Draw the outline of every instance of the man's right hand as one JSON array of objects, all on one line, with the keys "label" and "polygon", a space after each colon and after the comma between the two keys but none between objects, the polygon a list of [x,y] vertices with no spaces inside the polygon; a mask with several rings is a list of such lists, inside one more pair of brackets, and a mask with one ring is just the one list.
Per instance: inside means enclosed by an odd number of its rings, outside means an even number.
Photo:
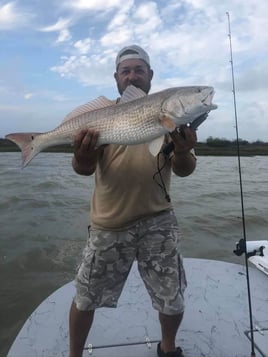
[{"label": "man's right hand", "polygon": [[92,175],[95,171],[98,157],[99,153],[103,150],[103,146],[97,147],[98,137],[99,137],[99,133],[93,130],[87,129],[89,130],[81,130],[74,138],[74,145],[73,143],[74,151],[74,155],[72,163],[74,169],[78,174],[85,175]]}]

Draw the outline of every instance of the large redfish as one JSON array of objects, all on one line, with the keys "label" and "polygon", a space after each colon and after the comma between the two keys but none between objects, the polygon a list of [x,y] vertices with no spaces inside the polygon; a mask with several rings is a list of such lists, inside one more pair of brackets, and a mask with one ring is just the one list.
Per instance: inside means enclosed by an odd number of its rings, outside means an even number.
[{"label": "large redfish", "polygon": [[181,125],[191,123],[198,117],[218,107],[211,102],[215,92],[212,87],[204,86],[195,86],[170,88],[153,94],[147,95],[141,90],[131,85],[126,89],[121,98],[118,105],[104,97],[100,97],[72,111],[58,127],[51,131],[44,133],[15,133],[6,135],[6,138],[17,144],[20,148],[22,152],[22,167],[24,167],[41,151],[51,146],[63,144],[72,143],[74,137],[81,129],[92,129],[99,132],[99,138],[98,145],[107,144],[112,144],[133,145],[148,142],[149,148],[152,154],[155,155],[159,152],[163,143],[163,135],[174,130]]}]

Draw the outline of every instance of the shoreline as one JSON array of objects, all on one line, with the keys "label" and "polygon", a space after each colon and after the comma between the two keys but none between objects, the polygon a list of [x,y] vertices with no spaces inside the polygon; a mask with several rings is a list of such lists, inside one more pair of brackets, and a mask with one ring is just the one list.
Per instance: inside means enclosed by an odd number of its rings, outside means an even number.
[{"label": "shoreline", "polygon": [[[215,146],[204,143],[199,142],[196,146],[195,151],[197,156],[237,156],[237,145],[233,144],[234,143],[223,146]],[[239,145],[239,151],[241,156],[264,156],[268,155],[268,143],[248,143]],[[5,139],[0,139],[0,152],[20,152],[18,146]],[[72,153],[73,149],[71,145],[60,145],[51,147],[43,151],[51,153],[55,152],[58,153]]]}]

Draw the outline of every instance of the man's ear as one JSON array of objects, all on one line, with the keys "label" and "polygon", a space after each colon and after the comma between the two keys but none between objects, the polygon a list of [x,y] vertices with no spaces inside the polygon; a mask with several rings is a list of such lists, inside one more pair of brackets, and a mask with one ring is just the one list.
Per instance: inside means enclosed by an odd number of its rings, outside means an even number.
[{"label": "man's ear", "polygon": [[117,83],[118,80],[118,76],[117,72],[114,73],[114,77]]},{"label": "man's ear", "polygon": [[150,69],[150,80],[152,80],[154,73],[152,69]]}]

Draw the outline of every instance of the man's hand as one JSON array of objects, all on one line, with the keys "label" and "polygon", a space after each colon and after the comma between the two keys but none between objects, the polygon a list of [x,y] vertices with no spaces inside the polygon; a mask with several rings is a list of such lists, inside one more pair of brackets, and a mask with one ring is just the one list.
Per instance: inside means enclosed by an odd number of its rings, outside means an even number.
[{"label": "man's hand", "polygon": [[170,135],[173,141],[174,145],[174,154],[176,155],[185,154],[195,147],[197,140],[196,131],[191,128],[186,126],[182,126],[178,129],[170,133]]},{"label": "man's hand", "polygon": [[72,164],[74,169],[78,174],[85,175],[90,175],[94,173],[96,168],[97,160],[99,153],[103,151],[103,146],[97,147],[98,137],[99,137],[99,133],[93,130],[87,129],[89,130],[82,130],[75,136],[74,141],[74,155]]},{"label": "man's hand", "polygon": [[174,144],[174,154],[172,158],[172,168],[174,173],[179,176],[187,176],[191,174],[194,170],[196,166],[196,160],[195,156],[191,153],[191,149],[195,147],[197,140],[196,131],[190,127],[183,126],[178,130],[176,130],[169,134],[172,139]]},{"label": "man's hand", "polygon": [[97,146],[98,136],[99,136],[98,132],[91,130],[82,130],[74,137],[74,141],[73,145],[74,149],[74,153],[75,157],[78,162],[83,162],[87,161],[88,162],[90,156],[95,153]]}]

